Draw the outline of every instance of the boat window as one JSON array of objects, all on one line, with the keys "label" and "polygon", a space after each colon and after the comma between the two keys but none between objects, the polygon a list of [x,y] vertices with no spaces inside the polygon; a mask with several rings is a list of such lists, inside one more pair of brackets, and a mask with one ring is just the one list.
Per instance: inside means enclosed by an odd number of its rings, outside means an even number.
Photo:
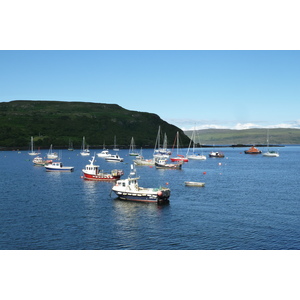
[{"label": "boat window", "polygon": [[125,187],[125,182],[123,182],[123,186]]}]

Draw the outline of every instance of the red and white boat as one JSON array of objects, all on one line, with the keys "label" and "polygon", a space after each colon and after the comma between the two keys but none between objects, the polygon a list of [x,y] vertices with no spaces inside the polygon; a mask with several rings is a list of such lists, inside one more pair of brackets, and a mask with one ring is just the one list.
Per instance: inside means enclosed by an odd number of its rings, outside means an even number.
[{"label": "red and white boat", "polygon": [[86,180],[105,181],[111,181],[120,179],[120,177],[125,173],[121,170],[113,169],[110,173],[100,170],[100,166],[94,164],[95,158],[95,156],[93,156],[92,160],[89,160],[90,164],[86,165],[84,170],[83,168],[82,170],[83,174],[82,178]]}]

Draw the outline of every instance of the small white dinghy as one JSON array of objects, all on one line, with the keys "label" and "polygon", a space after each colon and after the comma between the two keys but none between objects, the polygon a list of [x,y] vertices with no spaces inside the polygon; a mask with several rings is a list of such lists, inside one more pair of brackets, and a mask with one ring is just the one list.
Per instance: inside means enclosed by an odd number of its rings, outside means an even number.
[{"label": "small white dinghy", "polygon": [[203,182],[196,182],[186,181],[185,184],[187,186],[203,187],[205,186],[205,183]]}]

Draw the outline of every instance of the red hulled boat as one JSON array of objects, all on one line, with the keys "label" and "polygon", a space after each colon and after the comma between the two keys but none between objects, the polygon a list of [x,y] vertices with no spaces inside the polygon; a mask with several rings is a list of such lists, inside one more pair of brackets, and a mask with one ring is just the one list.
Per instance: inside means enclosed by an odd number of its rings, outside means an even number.
[{"label": "red hulled boat", "polygon": [[90,159],[90,164],[86,165],[85,169],[82,169],[83,174],[82,178],[86,180],[104,181],[108,181],[119,180],[120,178],[124,173],[122,170],[113,169],[110,173],[104,171],[100,169],[99,165],[94,165],[95,157],[94,155],[91,161]]}]

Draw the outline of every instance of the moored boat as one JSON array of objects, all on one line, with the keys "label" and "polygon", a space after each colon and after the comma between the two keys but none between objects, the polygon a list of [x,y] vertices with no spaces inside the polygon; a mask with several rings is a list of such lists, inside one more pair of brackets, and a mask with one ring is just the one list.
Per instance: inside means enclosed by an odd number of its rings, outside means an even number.
[{"label": "moored boat", "polygon": [[58,158],[58,154],[55,152],[53,152],[52,145],[51,143],[49,151],[47,154],[47,158],[50,159],[57,159]]},{"label": "moored boat", "polygon": [[105,158],[106,157],[110,157],[111,155],[108,150],[104,150],[99,153],[97,153],[97,156],[100,157]]},{"label": "moored boat", "polygon": [[35,166],[46,166],[44,165],[48,164],[52,163],[52,160],[46,160],[39,156],[37,156],[31,161],[33,162]]},{"label": "moored boat", "polygon": [[63,166],[62,162],[52,162],[52,163],[45,165],[46,171],[72,171],[70,172],[74,171],[74,167],[67,166]]},{"label": "moored boat", "polygon": [[89,152],[88,146],[85,146],[85,137],[83,137],[82,149],[81,153],[80,151],[81,156],[89,156],[90,154],[90,150]]},{"label": "moored boat", "polygon": [[267,141],[268,151],[263,153],[263,156],[268,157],[279,157],[279,153],[273,150],[271,152],[269,149],[269,130],[268,128],[267,135]]},{"label": "moored boat", "polygon": [[132,156],[138,156],[139,154],[136,150],[135,141],[134,143],[134,138],[132,137],[129,149],[129,155]]},{"label": "moored boat", "polygon": [[279,157],[279,153],[275,151],[272,151],[268,150],[267,152],[263,153],[263,156],[268,157]]},{"label": "moored boat", "polygon": [[205,183],[203,182],[196,182],[186,181],[185,184],[186,186],[190,186],[203,187],[205,186]]},{"label": "moored boat", "polygon": [[135,201],[144,202],[161,203],[165,203],[169,201],[170,193],[170,189],[165,187],[155,188],[147,188],[139,187],[138,180],[141,178],[136,176],[136,172],[133,169],[133,165],[130,166],[132,170],[129,175],[127,179],[118,180],[112,190],[117,196],[118,198],[122,200]]},{"label": "moored boat", "polygon": [[163,142],[162,148],[160,145],[161,135],[161,127],[159,126],[157,137],[154,150],[153,156],[155,159],[158,158],[166,158],[168,159],[171,154],[171,152],[168,148],[167,150],[167,136],[165,132]]},{"label": "moored boat", "polygon": [[221,152],[220,152],[213,151],[209,153],[209,157],[211,157],[224,158],[225,155]]},{"label": "moored boat", "polygon": [[[191,137],[188,149],[186,156],[188,159],[197,160],[206,160],[206,156],[202,154],[204,153],[202,152],[201,156],[199,153],[195,153],[196,145],[196,136],[195,129],[194,129]],[[189,154],[190,150],[191,144],[193,145],[193,150],[192,154]]]},{"label": "moored boat", "polygon": [[109,173],[102,170],[100,170],[100,166],[94,164],[95,160],[95,155],[94,157],[93,155],[92,160],[89,160],[90,164],[86,165],[84,170],[83,168],[82,170],[83,174],[83,179],[89,180],[102,181],[107,181],[118,180],[125,173],[121,170],[114,169]]},{"label": "moored boat", "polygon": [[157,169],[174,169],[181,170],[182,168],[183,163],[184,162],[180,161],[179,162],[175,164],[171,164],[167,163],[167,160],[165,159],[156,159],[155,161],[155,165]]},{"label": "moored boat", "polygon": [[69,138],[69,144],[68,151],[74,151],[73,144],[71,140]]},{"label": "moored boat", "polygon": [[155,165],[155,161],[153,157],[153,159],[146,159],[142,156],[137,157],[134,161],[133,161],[135,165],[139,165],[140,166],[144,165],[153,166]]},{"label": "moored boat", "polygon": [[[189,161],[188,158],[183,155],[178,154],[179,148],[179,133],[177,130],[177,132],[174,143],[175,144],[176,141],[177,143],[177,156],[171,157],[170,158],[171,161],[174,162],[179,162],[179,161],[183,162],[187,162]],[[173,150],[174,148],[174,147],[173,145]]]},{"label": "moored boat", "polygon": [[197,154],[193,154],[195,153],[188,155],[187,156],[187,157],[190,161],[190,159],[193,160],[205,160],[207,159],[205,155]]},{"label": "moored boat", "polygon": [[107,157],[105,157],[105,160],[108,162],[123,162],[124,159],[122,158],[117,154],[113,155],[113,154]]},{"label": "moored boat", "polygon": [[33,136],[31,138],[31,152],[28,152],[29,155],[34,156],[41,154],[42,153],[34,151],[34,147]]},{"label": "moored boat", "polygon": [[188,162],[189,160],[188,158],[182,155],[177,155],[177,157],[172,157],[169,159],[173,162]]},{"label": "moored boat", "polygon": [[261,154],[262,152],[262,151],[253,146],[251,147],[247,150],[244,151],[245,154]]}]

